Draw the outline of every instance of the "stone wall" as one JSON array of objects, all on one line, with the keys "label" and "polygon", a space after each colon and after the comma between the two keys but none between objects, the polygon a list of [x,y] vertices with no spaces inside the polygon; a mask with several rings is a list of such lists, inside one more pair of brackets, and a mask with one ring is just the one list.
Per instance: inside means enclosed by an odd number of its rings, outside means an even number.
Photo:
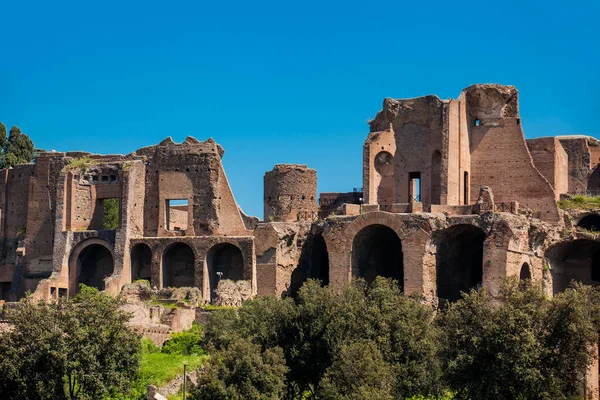
[{"label": "stone wall", "polygon": [[516,201],[534,211],[539,218],[548,221],[558,222],[559,218],[554,191],[550,184],[535,167],[524,139],[519,115],[517,91],[513,86],[490,85],[473,85],[462,92],[460,100],[465,101],[469,131],[471,154],[471,201],[475,202],[479,187],[491,186],[498,202],[507,202]]},{"label": "stone wall", "polygon": [[265,221],[290,222],[315,219],[318,211],[316,187],[317,187],[317,176],[315,170],[307,167],[307,165],[291,164],[277,164],[272,171],[265,172],[264,181],[264,215]]},{"label": "stone wall", "polygon": [[552,185],[557,200],[560,199],[560,194],[568,193],[568,157],[558,138],[554,137],[527,139],[526,142],[535,166],[538,170],[548,181]]}]

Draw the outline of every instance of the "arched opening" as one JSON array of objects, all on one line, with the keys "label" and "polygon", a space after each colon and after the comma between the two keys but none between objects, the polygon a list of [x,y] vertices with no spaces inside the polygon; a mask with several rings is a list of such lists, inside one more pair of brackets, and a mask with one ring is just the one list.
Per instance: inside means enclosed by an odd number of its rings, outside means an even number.
[{"label": "arched opening", "polygon": [[471,289],[481,285],[483,274],[483,246],[486,234],[480,229],[471,225],[456,225],[441,232],[438,237],[438,244],[436,258],[436,269],[437,295],[441,303],[458,301],[462,292],[467,292]]},{"label": "arched opening", "polygon": [[244,279],[244,264],[243,255],[240,249],[235,245],[228,243],[221,243],[212,247],[207,254],[207,263],[210,287],[211,301],[213,300],[214,294],[220,280],[231,280],[236,281]]},{"label": "arched opening", "polygon": [[402,243],[395,231],[388,227],[383,225],[376,224],[365,227],[355,236],[352,246],[352,262],[353,276],[363,278],[369,283],[373,282],[377,276],[381,276],[397,280],[400,287],[403,291],[404,274],[403,267],[403,262]]},{"label": "arched opening", "polygon": [[596,232],[600,231],[600,215],[596,214],[589,214],[580,220],[577,226],[586,230]]},{"label": "arched opening", "polygon": [[165,250],[162,262],[163,288],[172,287],[193,287],[194,285],[195,258],[193,250],[186,243],[174,243]]},{"label": "arched opening", "polygon": [[531,272],[530,267],[528,263],[523,263],[520,270],[519,279],[521,281],[527,281],[525,280],[531,281]]},{"label": "arched opening", "polygon": [[375,181],[377,189],[377,204],[390,204],[394,203],[394,157],[392,154],[386,151],[381,151],[375,156],[374,163],[374,167],[376,172]]},{"label": "arched opening", "polygon": [[441,204],[441,154],[439,150],[435,150],[432,155],[431,166],[431,204]]},{"label": "arched opening", "polygon": [[114,264],[112,254],[108,248],[100,244],[95,243],[89,245],[79,252],[76,262],[75,278],[76,282],[74,289],[77,293],[79,290],[79,285],[82,284],[102,290],[105,289],[104,279],[110,276],[114,271]]},{"label": "arched opening", "polygon": [[321,281],[323,285],[329,285],[329,257],[326,242],[321,234],[309,236],[304,244],[298,266],[292,273],[291,282],[289,294],[294,297],[303,284],[309,279],[317,279]]},{"label": "arched opening", "polygon": [[584,284],[596,286],[600,285],[600,242],[589,240],[575,240],[557,244],[547,250],[545,256],[551,270],[553,285],[553,293],[556,294],[566,289],[573,280]]},{"label": "arched opening", "polygon": [[133,282],[137,280],[146,280],[151,281],[151,270],[152,254],[151,250],[149,246],[143,243],[139,243],[134,246],[131,251],[131,281]]}]

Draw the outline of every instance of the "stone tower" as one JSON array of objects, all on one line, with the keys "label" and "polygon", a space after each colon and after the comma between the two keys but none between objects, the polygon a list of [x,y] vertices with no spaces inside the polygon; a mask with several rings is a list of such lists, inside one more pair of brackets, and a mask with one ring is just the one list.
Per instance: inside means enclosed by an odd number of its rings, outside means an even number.
[{"label": "stone tower", "polygon": [[308,168],[307,165],[293,164],[277,164],[272,171],[265,172],[264,181],[264,221],[291,222],[306,220],[311,220],[316,218],[318,210],[316,199],[317,194],[316,189],[317,181],[316,170]]}]

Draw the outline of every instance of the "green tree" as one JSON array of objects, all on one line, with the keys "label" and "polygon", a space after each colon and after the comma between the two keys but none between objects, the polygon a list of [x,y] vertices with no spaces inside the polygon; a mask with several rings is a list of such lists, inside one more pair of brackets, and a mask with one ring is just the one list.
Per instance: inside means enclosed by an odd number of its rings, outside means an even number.
[{"label": "green tree", "polygon": [[138,370],[139,364],[140,341],[138,336],[127,328],[128,314],[120,310],[120,302],[108,295],[91,288],[82,287],[80,293],[72,300],[61,299],[50,303],[35,303],[29,298],[24,299],[16,309],[7,314],[15,328],[0,335],[0,391],[6,398],[35,400],[40,399],[63,399],[74,400],[97,399],[115,389],[126,390]]},{"label": "green tree", "polygon": [[6,127],[1,121],[0,123],[0,149],[4,149],[6,145],[7,137],[6,132]]},{"label": "green tree", "polygon": [[119,198],[108,198],[103,201],[103,229],[114,230],[118,229],[119,225],[119,213],[120,203]]},{"label": "green tree", "polygon": [[[11,168],[18,164],[31,162],[33,160],[35,153],[34,145],[29,136],[21,132],[20,128],[13,126],[10,130],[8,138],[6,136],[6,127],[0,122],[0,145],[1,149],[0,168]],[[42,150],[38,150],[39,153]]]},{"label": "green tree", "polygon": [[591,348],[598,341],[594,326],[595,308],[590,305],[594,300],[591,289],[572,288],[552,299],[546,299],[540,289],[533,287],[526,288],[511,280],[503,287],[499,298],[493,298],[483,289],[469,293],[443,313],[439,321],[443,335],[442,356],[445,362],[447,384],[455,390],[457,399],[566,399],[577,394],[581,386],[581,373],[591,361]]},{"label": "green tree", "polygon": [[369,286],[362,280],[357,280],[341,291],[325,288],[317,281],[308,281],[300,290],[296,301],[289,299],[280,300],[273,297],[263,297],[246,302],[238,311],[228,310],[212,313],[206,329],[206,339],[210,349],[224,350],[241,339],[249,340],[260,346],[263,351],[270,348],[279,347],[283,350],[288,368],[286,395],[288,399],[317,398],[317,389],[337,358],[341,348],[350,342],[372,341],[392,371],[394,396],[401,398],[417,394],[436,394],[440,389],[439,381],[440,369],[435,357],[437,353],[437,342],[432,308],[422,303],[420,299],[403,296],[395,281],[379,278]]},{"label": "green tree", "polygon": [[364,399],[381,400],[392,400],[395,386],[394,375],[391,365],[385,362],[381,353],[373,341],[362,341],[342,345],[332,364],[327,370],[318,388],[318,398],[326,400],[360,400]]},{"label": "green tree", "polygon": [[281,399],[285,391],[285,377],[287,369],[281,348],[275,347],[262,351],[260,346],[244,339],[240,339],[224,350],[218,351],[212,355],[208,365],[204,367],[199,376],[197,388],[191,391],[192,399],[203,400],[254,400]]}]

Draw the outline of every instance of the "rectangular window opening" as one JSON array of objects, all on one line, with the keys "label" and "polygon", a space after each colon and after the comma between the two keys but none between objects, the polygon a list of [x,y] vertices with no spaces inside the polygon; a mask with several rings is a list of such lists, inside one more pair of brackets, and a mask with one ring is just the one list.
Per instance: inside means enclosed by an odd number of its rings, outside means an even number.
[{"label": "rectangular window opening", "polygon": [[183,231],[187,230],[188,226],[188,199],[167,199],[166,222],[167,230],[174,231]]},{"label": "rectangular window opening", "polygon": [[409,202],[419,202],[421,201],[420,197],[421,189],[420,172],[409,172]]},{"label": "rectangular window opening", "polygon": [[107,198],[99,200],[103,203],[101,208],[103,213],[102,225],[104,230],[115,230],[119,228],[119,224],[120,206],[119,198]]},{"label": "rectangular window opening", "polygon": [[468,205],[469,203],[469,177],[469,173],[466,171],[464,171],[463,193],[464,205]]}]

